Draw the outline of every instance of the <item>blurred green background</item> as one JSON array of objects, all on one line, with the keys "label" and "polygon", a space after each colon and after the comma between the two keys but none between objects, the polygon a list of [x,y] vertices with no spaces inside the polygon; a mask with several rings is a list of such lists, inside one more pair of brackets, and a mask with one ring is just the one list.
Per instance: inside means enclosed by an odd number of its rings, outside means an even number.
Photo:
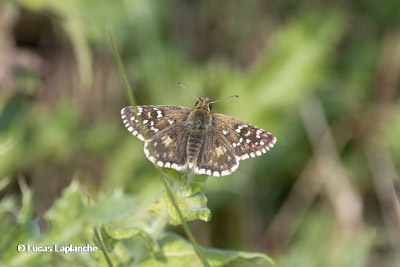
[{"label": "blurred green background", "polygon": [[[276,146],[266,155],[242,162],[234,174],[222,178],[210,177],[205,189],[212,218],[210,222],[191,222],[190,226],[202,246],[267,253],[276,261],[277,266],[400,266],[400,210],[399,199],[400,141],[400,2],[395,0],[315,1],[210,1],[173,0],[169,1],[18,0],[0,2],[0,158],[1,236],[5,237],[0,247],[4,252],[18,233],[13,230],[17,220],[11,216],[22,206],[21,189],[26,182],[32,193],[33,217],[44,233],[51,227],[43,216],[73,179],[78,180],[82,189],[93,198],[119,190],[136,199],[137,205],[146,208],[163,189],[156,170],[144,156],[142,143],[126,130],[120,119],[120,109],[128,104],[110,49],[105,29],[108,24],[112,26],[137,104],[194,106],[194,99],[175,83],[182,82],[196,95],[218,99],[234,94],[240,97],[215,104],[213,110],[248,122],[273,133],[278,139]],[[171,231],[182,232],[179,226]]]}]

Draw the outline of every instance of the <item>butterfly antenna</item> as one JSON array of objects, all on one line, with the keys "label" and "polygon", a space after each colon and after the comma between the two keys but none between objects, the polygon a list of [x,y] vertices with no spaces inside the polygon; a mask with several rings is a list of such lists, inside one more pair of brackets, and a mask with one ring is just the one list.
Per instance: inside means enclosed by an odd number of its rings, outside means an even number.
[{"label": "butterfly antenna", "polygon": [[238,98],[238,95],[234,95],[227,97],[219,100],[210,102],[210,104],[220,102],[226,100],[230,98]]},{"label": "butterfly antenna", "polygon": [[200,100],[192,94],[191,91],[189,91],[183,83],[178,82],[177,84],[182,87],[186,90],[187,90],[190,95],[195,99],[198,101]]}]

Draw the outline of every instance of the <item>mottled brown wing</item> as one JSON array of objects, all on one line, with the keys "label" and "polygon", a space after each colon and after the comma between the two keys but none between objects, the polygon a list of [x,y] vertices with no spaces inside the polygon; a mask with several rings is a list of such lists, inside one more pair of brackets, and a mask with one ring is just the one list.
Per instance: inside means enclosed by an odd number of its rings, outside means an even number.
[{"label": "mottled brown wing", "polygon": [[189,108],[176,106],[141,106],[133,107],[129,106],[122,109],[121,112],[121,117],[126,128],[136,137],[143,141],[152,139],[156,136],[161,135],[166,131],[183,122],[187,117],[191,111]]},{"label": "mottled brown wing", "polygon": [[260,156],[268,151],[273,147],[277,140],[275,136],[268,132],[252,125],[222,114],[213,114],[213,122],[217,131],[225,140],[233,150],[236,157],[242,160],[252,157]]},{"label": "mottled brown wing", "polygon": [[157,137],[150,140],[145,140],[144,152],[147,158],[154,163],[161,167],[172,168],[179,171],[183,170],[187,168],[187,145],[189,132],[187,127],[181,124],[180,124],[160,133]]},{"label": "mottled brown wing", "polygon": [[233,148],[224,139],[216,130],[211,130],[206,133],[203,140],[202,147],[198,157],[197,165],[194,169],[195,174],[203,174],[215,176],[222,176],[229,175],[237,169],[239,165],[239,160],[234,154]]}]

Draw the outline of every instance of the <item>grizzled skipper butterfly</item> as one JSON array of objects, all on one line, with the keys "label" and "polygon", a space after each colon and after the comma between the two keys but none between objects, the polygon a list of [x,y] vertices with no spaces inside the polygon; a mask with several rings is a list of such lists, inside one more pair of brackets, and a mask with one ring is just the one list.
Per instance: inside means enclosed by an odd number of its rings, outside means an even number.
[{"label": "grizzled skipper butterfly", "polygon": [[[205,97],[195,98],[197,101],[194,110],[185,107],[175,106],[160,106],[154,105],[146,106],[126,107],[121,110],[121,116],[124,124],[130,132],[144,142],[144,153],[149,160],[161,167],[174,169],[179,171],[190,169],[195,173],[216,176],[222,176],[229,175],[237,169],[241,160],[262,155],[273,147],[277,139],[270,133],[252,125],[222,114],[211,114],[212,104],[226,99],[215,101]],[[182,83],[178,84],[186,89]],[[239,96],[234,95],[227,98]]]}]

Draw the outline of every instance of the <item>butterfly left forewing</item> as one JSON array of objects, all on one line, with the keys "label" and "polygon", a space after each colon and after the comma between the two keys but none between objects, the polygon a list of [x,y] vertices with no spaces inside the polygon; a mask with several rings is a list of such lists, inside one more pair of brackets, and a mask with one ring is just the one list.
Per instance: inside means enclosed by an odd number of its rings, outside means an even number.
[{"label": "butterfly left forewing", "polygon": [[260,156],[268,151],[273,147],[276,142],[276,137],[270,133],[264,130],[250,124],[246,123],[225,115],[219,114],[213,114],[213,120],[215,124],[216,129],[221,135],[232,147],[236,156],[242,160],[252,157]]},{"label": "butterfly left forewing", "polygon": [[152,105],[150,106],[146,106],[126,107],[121,110],[121,117],[126,127],[131,133],[142,141],[151,139],[158,135],[162,135],[163,132],[183,122],[190,112],[190,108],[175,106],[158,106]]}]

